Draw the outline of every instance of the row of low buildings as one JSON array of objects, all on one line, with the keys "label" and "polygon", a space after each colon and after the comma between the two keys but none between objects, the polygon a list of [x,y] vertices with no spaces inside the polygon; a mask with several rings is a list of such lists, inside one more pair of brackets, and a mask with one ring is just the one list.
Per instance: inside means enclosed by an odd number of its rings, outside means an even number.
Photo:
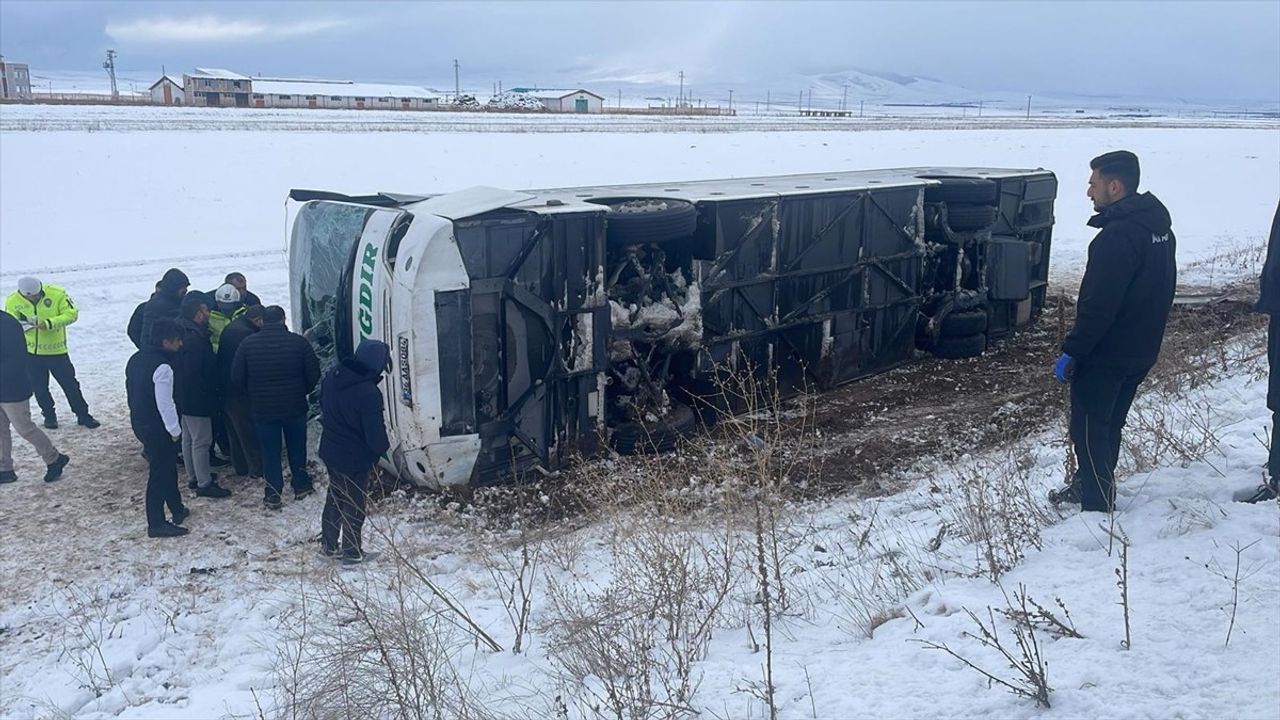
[{"label": "row of low buildings", "polygon": [[[151,104],[209,107],[343,109],[428,110],[458,106],[445,94],[419,86],[310,79],[253,77],[218,68],[199,68],[178,78],[166,73],[148,88]],[[488,102],[488,107],[567,113],[597,114],[604,111],[604,97],[582,88],[544,89],[534,88],[512,88]],[[26,64],[7,62],[0,56],[0,100],[33,100],[30,71]],[[467,107],[481,107],[472,99],[463,105]],[[136,101],[140,99],[131,96],[120,100]]]},{"label": "row of low buildings", "polygon": [[[415,110],[436,109],[451,105],[444,94],[418,86],[326,80],[252,77],[223,69],[198,68],[191,73],[183,74],[181,81],[169,75],[163,76],[148,89],[155,104],[209,107]],[[551,112],[588,113],[603,113],[603,97],[584,89],[555,89],[515,88],[506,94],[525,97],[522,108],[540,108]]]}]

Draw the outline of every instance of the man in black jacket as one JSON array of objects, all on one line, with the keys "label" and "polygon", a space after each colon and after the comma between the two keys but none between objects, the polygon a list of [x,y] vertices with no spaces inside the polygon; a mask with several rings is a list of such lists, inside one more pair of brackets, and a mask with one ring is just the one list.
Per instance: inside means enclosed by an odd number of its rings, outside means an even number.
[{"label": "man in black jacket", "polygon": [[330,482],[322,517],[321,552],[328,557],[341,557],[345,563],[359,563],[365,559],[361,541],[361,531],[365,518],[366,492],[370,474],[379,457],[390,448],[384,424],[382,395],[377,386],[389,362],[389,348],[381,341],[363,340],[352,358],[342,362],[327,374],[322,385],[320,400],[322,432],[318,454],[325,463]]},{"label": "man in black jacket", "polygon": [[33,394],[27,366],[29,360],[22,326],[16,318],[0,310],[0,484],[15,482],[17,478],[13,465],[10,427],[11,423],[21,437],[33,446],[47,466],[44,482],[59,480],[69,457],[58,452],[48,437],[31,419],[30,400]]},{"label": "man in black jacket", "polygon": [[1267,398],[1267,407],[1272,413],[1272,427],[1266,478],[1260,487],[1241,490],[1234,494],[1234,500],[1252,503],[1275,500],[1280,492],[1280,370],[1277,366],[1280,362],[1280,207],[1278,207],[1271,228],[1264,267],[1260,279],[1260,294],[1254,310],[1269,315],[1267,335],[1268,347],[1269,380]]},{"label": "man in black jacket", "polygon": [[262,463],[260,445],[250,415],[248,400],[244,392],[232,382],[232,371],[235,354],[243,341],[254,334],[263,326],[263,308],[258,304],[249,307],[223,330],[217,352],[218,381],[223,405],[223,414],[228,430],[231,460],[237,475],[262,478]]},{"label": "man in black jacket", "polygon": [[142,349],[144,341],[142,333],[145,310],[151,299],[153,299],[160,290],[160,283],[157,282],[154,290],[149,299],[138,304],[131,316],[127,326],[127,334],[137,349]]},{"label": "man in black jacket", "polygon": [[150,342],[152,327],[157,320],[163,318],[175,321],[179,320],[181,302],[190,284],[188,277],[178,268],[169,268],[157,284],[156,291],[147,302],[143,309],[139,334],[140,342]]},{"label": "man in black jacket", "polygon": [[220,498],[229,496],[231,492],[217,484],[210,470],[210,450],[213,438],[212,417],[219,409],[216,360],[211,344],[208,323],[209,311],[202,294],[191,293],[184,298],[181,307],[183,342],[176,359],[174,397],[180,417],[182,434],[182,452],[189,484],[199,497]]},{"label": "man in black jacket", "polygon": [[[149,538],[174,537],[188,534],[188,530],[181,526],[190,512],[183,505],[178,485],[176,465],[177,445],[182,435],[178,413],[174,402],[172,358],[183,345],[183,329],[176,321],[160,317],[153,324],[147,347],[132,356],[126,365],[126,389],[132,429],[144,447],[149,466],[145,498],[145,509]],[[173,516],[172,524],[165,517],[166,505]]]},{"label": "man in black jacket", "polygon": [[1054,367],[1058,381],[1071,383],[1071,434],[1078,467],[1077,476],[1068,487],[1052,496],[1055,501],[1079,501],[1084,511],[1112,512],[1115,502],[1114,472],[1118,461],[1123,427],[1138,387],[1157,359],[1175,291],[1176,281],[1175,240],[1167,208],[1150,193],[1137,194],[1140,176],[1138,158],[1128,151],[1113,151],[1092,159],[1088,193],[1097,213],[1087,223],[1101,230],[1089,246],[1088,259],[1079,294],[1075,325],[1063,344],[1063,353]]},{"label": "man in black jacket", "polygon": [[263,470],[267,485],[263,503],[270,509],[280,509],[283,480],[281,468],[281,436],[286,445],[295,499],[301,499],[315,492],[306,467],[306,424],[308,407],[307,396],[320,378],[319,362],[309,342],[286,328],[284,309],[278,306],[264,307],[263,328],[241,342],[233,361],[232,383],[245,391],[262,452]]}]

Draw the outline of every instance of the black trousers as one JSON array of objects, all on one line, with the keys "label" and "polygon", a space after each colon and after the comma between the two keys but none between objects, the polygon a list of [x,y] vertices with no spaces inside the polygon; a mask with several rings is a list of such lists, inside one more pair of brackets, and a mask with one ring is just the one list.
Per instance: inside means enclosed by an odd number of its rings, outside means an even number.
[{"label": "black trousers", "polygon": [[366,517],[367,488],[370,475],[369,470],[353,474],[346,474],[326,464],[330,480],[325,505],[322,516],[322,548],[329,552],[339,549],[339,542],[344,556],[358,556],[362,553],[361,536],[362,527]]},{"label": "black trousers", "polygon": [[1077,367],[1071,383],[1071,415],[1070,432],[1077,461],[1077,475],[1081,484],[1082,510],[1109,512],[1115,508],[1115,472],[1121,445],[1121,434],[1137,390],[1151,368],[1137,371],[1086,365]]},{"label": "black trousers", "polygon": [[77,417],[88,414],[89,410],[75,375],[75,369],[68,354],[54,355],[28,355],[27,366],[35,397],[45,419],[56,417],[56,409],[53,398],[49,390],[49,376],[52,375],[62,390],[72,411]]},{"label": "black trousers", "polygon": [[178,454],[178,443],[174,442],[167,432],[139,432],[135,430],[135,435],[143,444],[149,467],[145,498],[145,510],[148,527],[154,528],[166,522],[165,508],[175,515],[184,507],[178,486],[176,461]]},{"label": "black trousers", "polygon": [[1269,375],[1267,406],[1272,412],[1272,430],[1267,469],[1270,481],[1274,483],[1280,480],[1280,367],[1280,314],[1273,314],[1269,316],[1268,331],[1268,353]]}]

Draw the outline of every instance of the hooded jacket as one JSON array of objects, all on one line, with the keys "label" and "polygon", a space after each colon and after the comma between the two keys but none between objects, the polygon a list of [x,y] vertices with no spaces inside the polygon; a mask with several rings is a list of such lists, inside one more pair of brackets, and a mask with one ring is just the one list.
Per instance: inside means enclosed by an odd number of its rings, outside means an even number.
[{"label": "hooded jacket", "polygon": [[1150,368],[1157,360],[1176,287],[1176,241],[1167,209],[1153,194],[1145,193],[1126,197],[1104,208],[1087,223],[1101,230],[1089,245],[1087,266],[1080,288],[1075,325],[1063,344],[1063,351],[1083,364],[1138,371]]},{"label": "hooded jacket", "polygon": [[[137,349],[142,349],[144,344],[144,339],[142,333],[145,312],[150,299],[149,299],[138,304],[132,314],[127,326],[127,334]],[[155,297],[155,293],[152,293],[151,299]]]},{"label": "hooded jacket", "polygon": [[[4,311],[19,320],[25,330],[25,345],[28,353],[42,356],[65,355],[68,351],[66,327],[78,319],[78,310],[62,287],[43,284],[41,297],[34,303],[16,291],[7,298]],[[42,321],[49,327],[41,328],[36,325]]]},{"label": "hooded jacket", "polygon": [[25,346],[22,327],[18,320],[6,312],[0,312],[0,403],[25,402],[32,396],[32,388],[27,371],[28,356]]},{"label": "hooded jacket", "polygon": [[190,285],[186,274],[175,268],[170,268],[163,276],[156,291],[143,309],[142,321],[139,337],[142,343],[149,343],[154,323],[159,318],[179,319],[182,297],[179,292]]},{"label": "hooded jacket", "polygon": [[1280,206],[1278,206],[1273,222],[1268,242],[1266,257],[1260,280],[1260,294],[1255,309],[1259,312],[1275,315],[1280,314]]},{"label": "hooded jacket", "polygon": [[343,361],[328,372],[322,384],[320,400],[322,431],[318,455],[326,464],[345,474],[356,474],[369,471],[390,446],[384,424],[382,395],[377,386],[381,379],[389,357],[389,347],[377,340],[363,340],[357,349],[354,357]]}]

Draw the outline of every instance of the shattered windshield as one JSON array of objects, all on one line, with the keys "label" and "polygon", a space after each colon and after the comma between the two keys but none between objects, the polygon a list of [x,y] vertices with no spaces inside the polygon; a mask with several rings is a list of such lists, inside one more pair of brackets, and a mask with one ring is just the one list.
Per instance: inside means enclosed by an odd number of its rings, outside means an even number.
[{"label": "shattered windshield", "polygon": [[319,358],[322,370],[326,371],[341,358],[350,356],[352,349],[350,326],[350,278],[352,254],[369,218],[376,210],[372,208],[327,202],[308,202],[301,208],[294,222],[291,246],[291,293],[296,302],[294,324],[296,330],[311,342]]}]

